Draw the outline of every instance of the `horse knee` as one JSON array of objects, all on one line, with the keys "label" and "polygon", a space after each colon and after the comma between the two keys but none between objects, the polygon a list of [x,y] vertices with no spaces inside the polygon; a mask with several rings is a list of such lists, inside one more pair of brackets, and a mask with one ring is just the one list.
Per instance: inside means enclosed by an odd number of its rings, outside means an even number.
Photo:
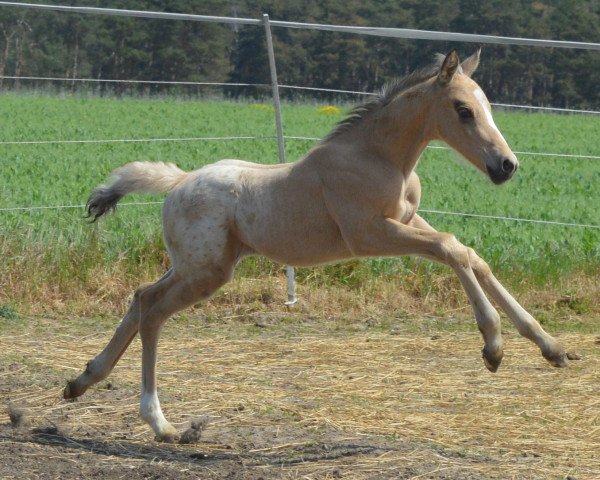
[{"label": "horse knee", "polygon": [[469,255],[469,261],[477,277],[481,279],[486,279],[488,278],[493,274],[488,264],[471,248],[467,246],[468,257]]},{"label": "horse knee", "polygon": [[457,265],[463,268],[469,267],[469,255],[466,247],[461,243],[457,239],[453,234],[444,233],[439,244],[440,253],[439,254],[442,260],[447,264],[451,266],[455,266]]},{"label": "horse knee", "polygon": [[145,291],[153,285],[153,283],[149,282],[148,282],[141,285],[135,290],[133,298],[134,301],[139,301],[139,300],[144,292]]}]

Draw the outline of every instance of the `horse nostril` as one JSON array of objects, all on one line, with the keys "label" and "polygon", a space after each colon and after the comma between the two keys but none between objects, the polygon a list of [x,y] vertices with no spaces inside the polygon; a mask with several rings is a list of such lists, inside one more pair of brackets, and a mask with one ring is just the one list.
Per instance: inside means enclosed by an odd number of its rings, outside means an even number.
[{"label": "horse nostril", "polygon": [[502,164],[502,168],[503,172],[509,173],[514,171],[515,169],[516,171],[516,164],[511,161],[511,160],[507,158],[503,160]]}]

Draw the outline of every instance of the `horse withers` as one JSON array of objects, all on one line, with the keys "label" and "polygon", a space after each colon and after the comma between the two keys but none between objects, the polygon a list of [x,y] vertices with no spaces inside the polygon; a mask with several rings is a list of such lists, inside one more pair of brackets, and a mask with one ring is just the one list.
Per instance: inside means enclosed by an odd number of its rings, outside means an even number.
[{"label": "horse withers", "polygon": [[88,364],[84,372],[66,386],[63,397],[70,399],[82,395],[90,386],[107,377],[139,330],[142,343],[142,389],[140,413],[161,441],[175,441],[179,434],[163,415],[158,398],[156,383],[156,350],[161,325],[173,314],[207,297],[232,278],[235,264],[246,255],[263,255],[288,265],[309,266],[353,257],[419,255],[448,265],[455,271],[467,295],[484,340],[483,359],[488,370],[496,372],[504,355],[499,315],[486,296],[485,292],[503,309],[521,334],[538,345],[543,356],[555,367],[567,366],[567,357],[561,345],[507,292],[476,252],[460,243],[452,234],[438,232],[417,214],[422,189],[415,168],[423,150],[432,139],[444,141],[498,185],[510,179],[518,168],[518,161],[494,123],[486,96],[471,76],[479,64],[479,51],[461,63],[455,50],[431,65],[387,86],[377,98],[353,110],[328,136],[296,163],[280,165],[261,165],[238,160],[223,160],[192,172],[185,172],[170,163],[133,162],[113,171],[111,183],[95,188],[88,202],[88,212],[95,220],[115,207],[122,197],[133,192],[170,192],[163,207],[164,240],[173,266],[158,282],[137,289],[130,307],[105,349]]}]

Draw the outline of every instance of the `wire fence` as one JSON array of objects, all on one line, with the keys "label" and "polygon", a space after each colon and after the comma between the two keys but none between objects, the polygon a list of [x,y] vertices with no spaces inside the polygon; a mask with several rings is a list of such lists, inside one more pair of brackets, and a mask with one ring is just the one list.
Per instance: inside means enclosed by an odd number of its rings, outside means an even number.
[{"label": "wire fence", "polygon": [[[195,142],[218,141],[228,141],[247,140],[266,141],[277,140],[277,135],[265,136],[242,135],[238,136],[221,136],[187,137],[149,138],[107,139],[54,140],[30,140],[8,141],[0,141],[0,145],[58,145],[81,144],[102,144],[125,143],[149,143],[172,142]],[[564,158],[600,160],[600,155],[574,154],[543,152],[522,151],[514,150],[514,153],[520,155]],[[299,136],[289,135],[284,135],[284,140],[293,140],[317,142],[323,139],[320,137]],[[428,145],[426,149],[451,151],[450,147],[432,145]]]},{"label": "wire fence", "polygon": [[[147,139],[119,139],[97,140],[31,141],[0,142],[0,145],[12,144],[21,145],[49,144],[106,143],[149,142],[211,141],[254,140],[272,141],[276,140],[277,136],[224,136],[220,137],[161,138]],[[555,226],[600,229],[600,225],[524,218],[451,211],[431,209],[418,209],[422,213],[436,215],[456,216],[488,220],[494,220]],[[76,204],[74,205],[55,205],[23,206],[0,208],[0,213],[30,212],[52,210],[85,209],[86,204]],[[600,156],[590,155],[578,155],[536,152],[523,152],[515,151],[515,153],[523,155],[547,156],[591,159],[600,159]],[[161,205],[163,201],[151,201],[147,202],[127,202],[119,205],[123,206]],[[320,137],[292,136],[285,136],[285,140],[320,141]],[[448,147],[429,145],[427,149],[451,151]]]},{"label": "wire fence", "polygon": [[[120,84],[160,85],[183,86],[216,87],[228,88],[243,87],[266,88],[271,88],[270,84],[252,83],[216,82],[180,81],[148,80],[124,79],[77,78],[59,77],[17,76],[0,75],[0,79],[7,80],[26,81],[62,82],[67,83],[97,83]],[[521,109],[535,111],[582,114],[600,115],[600,111],[596,110],[561,108],[560,107],[525,105],[491,102],[492,106],[510,109]],[[337,94],[344,95],[369,96],[377,96],[379,93],[372,92],[338,89],[280,84],[278,87],[284,89]]]},{"label": "wire fence", "polygon": [[[481,44],[516,45],[591,50],[600,50],[600,44],[596,43],[519,38],[406,29],[331,25],[269,20],[269,24],[273,27],[320,30],[396,38],[469,42],[475,42]],[[6,6],[60,11],[73,13],[96,14],[177,20],[228,23],[242,25],[265,25],[262,20],[228,17],[222,17],[128,10],[18,3],[0,1],[0,6]],[[274,136],[243,135],[238,136],[166,138],[93,139],[71,140],[42,140],[0,141],[0,145],[43,145],[163,142],[224,141],[270,141],[278,138]],[[246,87],[269,88],[273,85],[245,83],[111,79],[17,76],[0,76],[3,79],[19,81],[74,82],[156,85],[180,85],[211,87]],[[424,213],[436,215],[448,215],[489,220],[496,220],[560,226],[599,229],[600,225],[554,221],[436,210],[419,210]],[[524,105],[493,103],[496,107],[522,109],[536,111],[598,115],[600,111]],[[41,206],[20,206],[0,208],[0,213],[9,212],[28,212],[50,210],[81,209],[86,205],[43,205]],[[293,85],[278,85],[278,88],[366,96],[376,95],[376,93]],[[516,154],[563,158],[600,159],[600,155],[572,154],[544,152],[515,151]],[[319,137],[309,137],[286,135],[285,140],[320,141]],[[128,206],[159,204],[163,202],[131,202],[122,204]],[[429,146],[430,149],[449,150],[446,146]]]},{"label": "wire fence", "polygon": [[[349,26],[270,20],[270,26],[275,27],[293,29],[304,29],[393,38],[440,41],[463,42],[481,44],[532,46],[533,47],[576,49],[600,51],[600,43],[540,39],[446,32],[399,28]],[[41,9],[74,13],[131,17],[155,19],[164,19],[185,21],[208,22],[245,25],[263,26],[263,21],[256,19],[246,18],[201,15],[163,12],[72,6],[35,4],[0,1],[0,6]]]},{"label": "wire fence", "polygon": [[[513,217],[462,212],[458,212],[430,209],[419,209],[419,213],[438,215],[442,215],[457,216],[469,218],[475,218],[487,220],[495,220],[524,223],[529,223],[553,226],[574,227],[596,229],[600,229],[600,225],[579,223],[565,222]],[[86,204],[77,204],[75,205],[62,205],[40,206],[14,207],[0,208],[0,212],[30,212],[48,210],[53,210],[86,209]],[[128,202],[120,203],[118,207],[157,205],[162,205],[163,201],[149,201],[147,202]]]},{"label": "wire fence", "polygon": [[[50,145],[73,144],[100,144],[123,143],[142,143],[165,142],[223,141],[244,140],[273,140],[278,138],[275,136],[212,136],[208,137],[195,137],[173,138],[148,138],[114,139],[93,139],[71,140],[35,140],[13,141],[0,141],[0,145]],[[288,138],[295,138],[293,137],[285,137]]]},{"label": "wire fence", "polygon": [[81,78],[57,77],[21,76],[11,76],[1,75],[0,79],[4,79],[22,81],[49,81],[79,83],[89,82],[90,83],[104,83],[127,84],[142,84],[171,85],[178,86],[182,85],[189,86],[204,86],[227,87],[260,87],[271,88],[271,85],[267,84],[245,83],[219,82],[178,81],[148,80],[122,79]]},{"label": "wire fence", "polygon": [[[51,140],[0,141],[0,145],[44,145],[77,144],[94,144],[164,142],[189,142],[212,141],[274,141],[278,137],[272,136],[241,135],[243,136],[217,136],[174,138],[140,138],[116,139]],[[600,229],[600,225],[524,218],[449,211],[442,210],[420,209],[419,211],[426,214],[454,216],[487,220],[493,220],[554,226]],[[56,205],[20,206],[0,208],[0,213],[23,213],[39,211],[55,210],[84,209],[86,204],[78,204],[74,205]],[[600,160],[600,155],[571,154],[543,152],[514,151],[515,154],[563,158],[574,158]],[[317,142],[322,139],[318,137],[284,135],[285,140],[295,140]],[[123,203],[122,206],[159,205],[163,202],[131,202]],[[451,151],[449,147],[430,145],[426,148],[433,150],[442,150]]]}]

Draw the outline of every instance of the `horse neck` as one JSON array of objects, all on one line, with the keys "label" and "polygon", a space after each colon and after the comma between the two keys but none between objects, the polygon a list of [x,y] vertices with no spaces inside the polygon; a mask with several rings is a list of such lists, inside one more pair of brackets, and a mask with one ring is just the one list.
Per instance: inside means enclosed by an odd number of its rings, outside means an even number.
[{"label": "horse neck", "polygon": [[398,97],[373,115],[371,121],[372,125],[366,131],[370,132],[370,144],[377,150],[379,155],[395,165],[402,170],[406,179],[415,168],[422,152],[433,137],[429,106],[423,95]]}]

